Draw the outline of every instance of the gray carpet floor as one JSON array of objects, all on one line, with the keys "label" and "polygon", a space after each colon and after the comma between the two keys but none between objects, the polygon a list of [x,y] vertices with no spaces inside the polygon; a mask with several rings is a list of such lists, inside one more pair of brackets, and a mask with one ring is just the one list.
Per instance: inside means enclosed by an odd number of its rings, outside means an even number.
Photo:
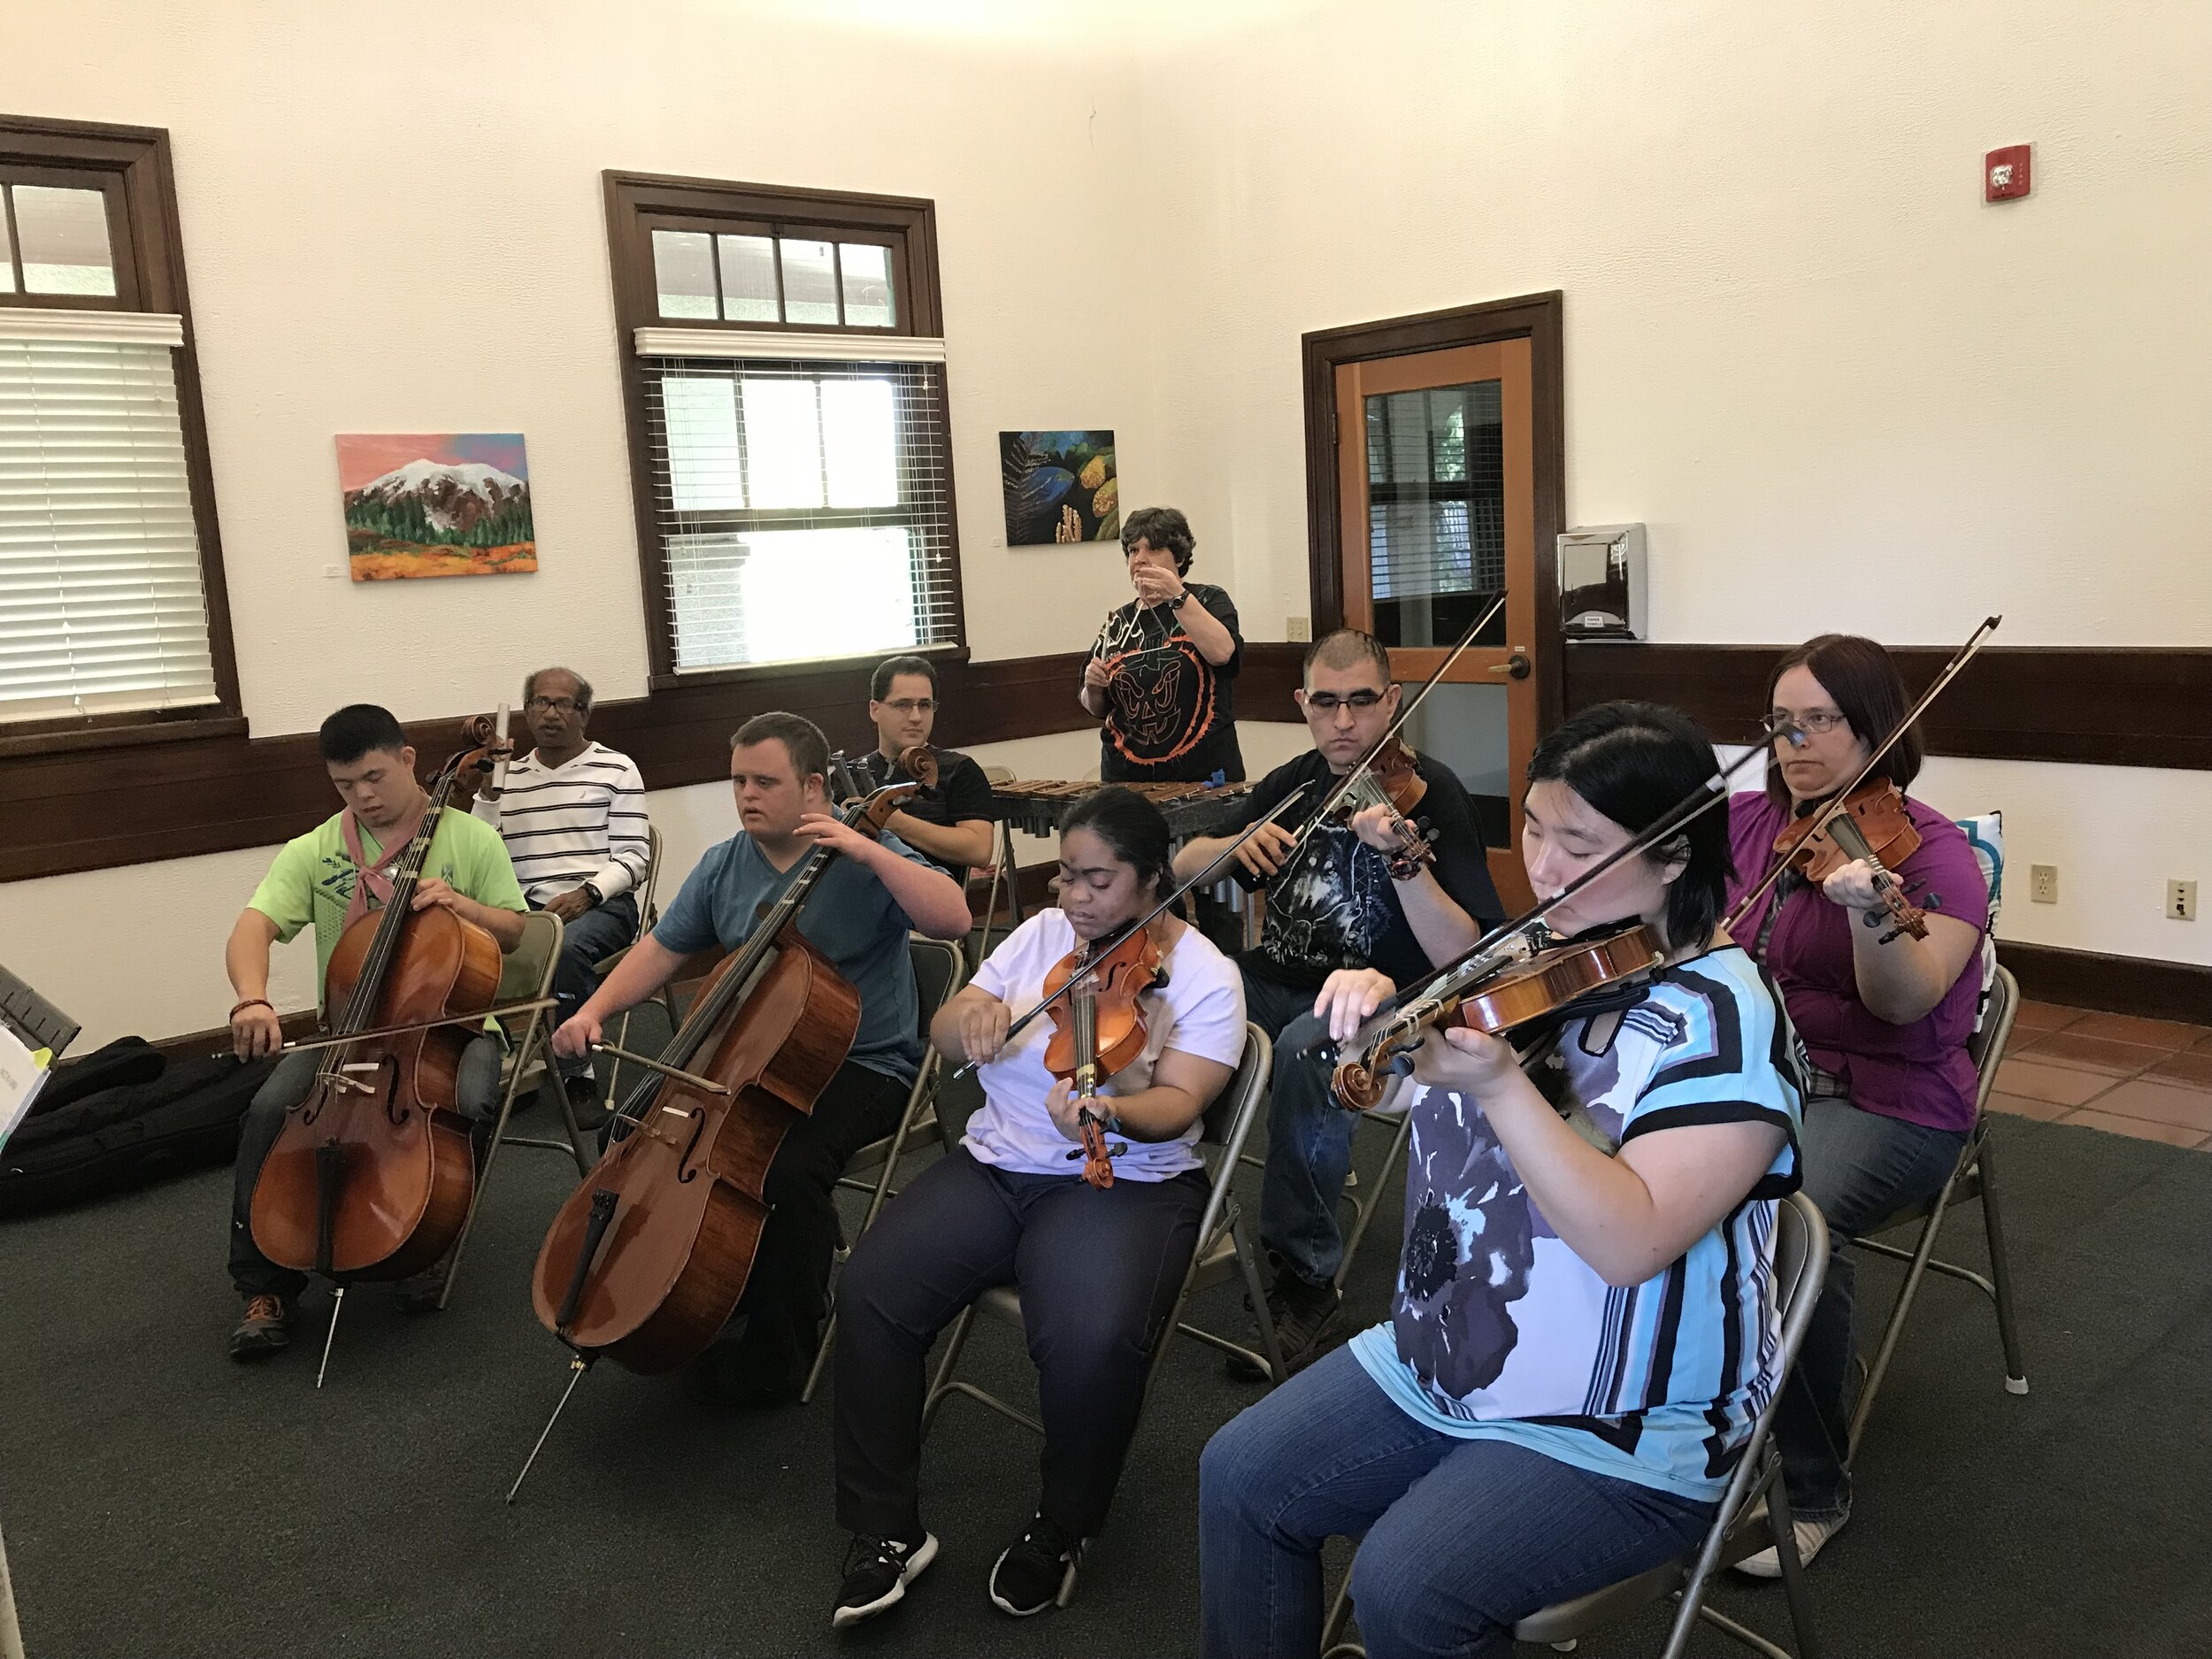
[{"label": "gray carpet floor", "polygon": [[[1195,1457],[1210,1433],[1255,1396],[1197,1343],[1178,1342],[1073,1608],[1018,1624],[992,1610],[982,1587],[990,1562],[1025,1523],[1034,1498],[1034,1443],[968,1402],[952,1402],[927,1448],[926,1509],[946,1553],[897,1614],[839,1638],[826,1622],[844,1541],[831,1518],[829,1398],[778,1413],[723,1414],[688,1402],[676,1382],[601,1367],[587,1378],[516,1505],[502,1498],[565,1379],[565,1354],[533,1317],[526,1286],[537,1244],[574,1171],[547,1153],[513,1152],[496,1174],[464,1279],[447,1313],[407,1318],[373,1289],[351,1298],[324,1391],[311,1386],[326,1300],[311,1299],[303,1340],[271,1363],[245,1368],[224,1351],[236,1310],[221,1271],[228,1173],[216,1171],[0,1230],[0,1506],[31,1659],[101,1655],[1177,1655],[1195,1650]],[[2032,1394],[2006,1394],[1990,1309],[1971,1287],[1931,1278],[1863,1450],[1856,1516],[1811,1571],[1821,1633],[1830,1655],[2212,1654],[2212,1538],[2202,1435],[2212,1356],[2212,1289],[2206,1278],[2212,1157],[2085,1129],[2006,1119],[1998,1143]],[[1034,1395],[1013,1333],[987,1327],[972,1348],[971,1375],[1018,1398]],[[1395,1252],[1391,1202],[1356,1272],[1356,1310],[1379,1315]],[[1714,1602],[1770,1634],[1787,1630],[1779,1589],[1731,1581]],[[1589,1655],[1656,1653],[1664,1622],[1657,1614],[1582,1644]],[[1885,1314],[1896,1270],[1863,1266],[1863,1318]],[[1955,1212],[1947,1254],[1982,1263],[1977,1211]],[[1193,1316],[1228,1330],[1241,1321],[1236,1291],[1218,1290]],[[1694,1652],[1740,1652],[1708,1631]]]}]

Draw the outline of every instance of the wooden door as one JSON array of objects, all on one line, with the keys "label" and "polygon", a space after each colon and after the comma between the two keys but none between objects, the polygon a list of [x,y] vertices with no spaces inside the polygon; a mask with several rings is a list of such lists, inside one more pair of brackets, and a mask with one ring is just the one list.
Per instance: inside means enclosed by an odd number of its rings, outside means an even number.
[{"label": "wooden door", "polygon": [[1540,728],[1539,689],[1551,633],[1540,628],[1530,342],[1525,337],[1334,365],[1338,581],[1345,625],[1374,633],[1391,649],[1394,669],[1411,695],[1502,587],[1508,596],[1503,614],[1453,666],[1406,728],[1413,746],[1452,765],[1481,804],[1502,803],[1508,844],[1490,849],[1492,874],[1509,910],[1532,902],[1517,852],[1524,774]]}]

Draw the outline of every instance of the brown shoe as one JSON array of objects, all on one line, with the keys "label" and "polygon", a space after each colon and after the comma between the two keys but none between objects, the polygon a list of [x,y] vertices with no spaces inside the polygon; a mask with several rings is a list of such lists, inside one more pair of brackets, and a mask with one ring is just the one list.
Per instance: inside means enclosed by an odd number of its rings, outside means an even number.
[{"label": "brown shoe", "polygon": [[230,1355],[236,1360],[257,1359],[288,1347],[290,1339],[289,1315],[281,1297],[265,1294],[249,1298],[242,1321],[230,1338]]}]

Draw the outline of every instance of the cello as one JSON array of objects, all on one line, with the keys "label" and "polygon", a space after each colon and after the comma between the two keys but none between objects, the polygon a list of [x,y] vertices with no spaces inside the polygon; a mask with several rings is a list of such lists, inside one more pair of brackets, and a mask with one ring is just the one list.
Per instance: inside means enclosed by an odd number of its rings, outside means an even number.
[{"label": "cello", "polygon": [[[655,1072],[621,1109],[630,1131],[614,1141],[553,1219],[533,1270],[533,1302],[541,1323],[575,1354],[570,1386],[602,1355],[641,1375],[667,1371],[699,1356],[727,1324],[745,1287],[769,1210],[762,1191],[768,1170],[788,1130],[838,1071],[859,1028],[859,995],[797,926],[836,851],[819,844],[802,858],[780,898],[762,914],[744,944],[718,965],[660,1059],[625,1055]],[[874,836],[916,784],[882,787],[841,811],[846,825]]]},{"label": "cello", "polygon": [[273,1263],[335,1281],[333,1333],[349,1282],[405,1278],[433,1265],[451,1248],[468,1216],[476,1171],[469,1129],[457,1107],[457,1067],[475,1025],[494,1008],[502,973],[502,947],[489,933],[442,908],[411,910],[416,887],[456,780],[465,766],[492,770],[499,740],[480,718],[466,728],[480,745],[454,756],[438,775],[417,829],[394,869],[392,895],[382,909],[355,919],[334,947],[324,980],[331,1034],[321,1045],[326,1051],[312,1087],[289,1111],[256,1182],[249,1217],[255,1243]]}]

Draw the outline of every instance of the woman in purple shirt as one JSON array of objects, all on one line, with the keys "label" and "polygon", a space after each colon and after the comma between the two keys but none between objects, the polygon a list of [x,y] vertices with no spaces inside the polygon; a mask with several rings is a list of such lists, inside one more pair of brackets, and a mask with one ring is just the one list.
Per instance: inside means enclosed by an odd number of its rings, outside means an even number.
[{"label": "woman in purple shirt", "polygon": [[[1963,833],[1947,816],[1907,795],[1907,810],[1922,845],[1893,872],[1927,917],[1924,940],[1901,932],[1888,920],[1865,862],[1849,864],[1818,885],[1791,871],[1734,926],[1735,938],[1769,970],[1811,1060],[1802,1133],[1803,1190],[1819,1204],[1839,1248],[1776,1422],[1801,1557],[1808,1563],[1847,1517],[1850,1500],[1847,1389],[1855,1368],[1852,1263],[1842,1241],[1910,1202],[1932,1196],[1952,1172],[1976,1115],[1977,1078],[1966,1045],[1976,1018],[1988,887]],[[1775,838],[1793,818],[1816,810],[1854,777],[1909,706],[1899,673],[1881,644],[1855,635],[1823,634],[1784,656],[1769,683],[1769,710],[1798,727],[1801,741],[1776,741],[1763,792],[1732,796],[1732,907],[1773,864]],[[1916,730],[1909,730],[1887,750],[1876,772],[1905,790],[1916,776],[1924,753]],[[1742,1564],[1758,1577],[1779,1574],[1771,1548]]]}]

